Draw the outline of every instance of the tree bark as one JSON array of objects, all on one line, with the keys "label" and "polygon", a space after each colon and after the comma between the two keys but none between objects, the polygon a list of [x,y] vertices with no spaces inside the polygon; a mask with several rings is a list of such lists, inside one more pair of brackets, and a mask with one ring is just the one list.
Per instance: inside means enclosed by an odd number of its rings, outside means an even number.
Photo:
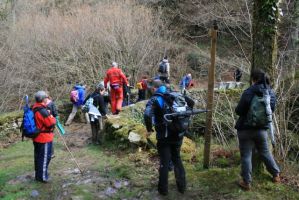
[{"label": "tree bark", "polygon": [[[268,73],[270,77],[271,83],[275,83],[274,82],[276,75],[275,65],[277,60],[277,26],[278,22],[279,10],[278,6],[279,0],[254,0],[253,8],[252,39],[252,53],[251,72],[255,69],[261,69]],[[256,150],[253,150],[252,162],[253,166],[253,174],[260,174],[264,169],[264,168],[257,154]]]},{"label": "tree bark", "polygon": [[277,34],[278,12],[278,4],[279,0],[254,0],[253,9],[253,16],[252,31],[253,35],[252,48],[252,57],[251,70],[258,68],[263,70],[269,74],[273,84],[273,82],[275,75],[275,65],[277,58]]}]

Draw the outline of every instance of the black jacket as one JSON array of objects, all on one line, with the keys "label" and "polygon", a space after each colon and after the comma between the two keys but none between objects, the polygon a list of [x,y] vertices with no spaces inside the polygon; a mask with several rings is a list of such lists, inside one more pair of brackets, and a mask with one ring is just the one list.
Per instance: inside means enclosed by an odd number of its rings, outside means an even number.
[{"label": "black jacket", "polygon": [[166,88],[165,86],[161,86],[156,92],[149,100],[146,105],[144,116],[144,120],[147,131],[153,131],[153,129],[152,128],[154,124],[156,135],[157,140],[174,141],[178,141],[182,139],[177,136],[180,134],[174,133],[172,132],[167,129],[166,124],[163,118],[165,112],[164,108],[164,101],[163,96],[166,92]]},{"label": "black jacket", "polygon": [[[254,84],[244,91],[238,104],[235,110],[236,114],[240,117],[239,118],[236,123],[235,128],[238,130],[243,130],[254,129],[253,127],[249,127],[244,124],[245,120],[246,120],[246,116],[250,107],[251,100],[252,100],[255,94],[258,95],[262,95],[262,90],[268,89],[270,96],[270,104],[272,112],[274,112],[276,103],[276,97],[272,89],[268,86],[265,87],[264,84]],[[265,127],[261,127],[258,129],[262,128],[267,129],[270,127],[266,126]]]},{"label": "black jacket", "polygon": [[105,116],[107,114],[106,110],[106,106],[103,95],[102,95],[98,92],[94,92],[92,93],[86,97],[85,101],[84,99],[84,104],[85,104],[87,100],[91,97],[93,98],[93,104],[100,112],[102,116]]}]

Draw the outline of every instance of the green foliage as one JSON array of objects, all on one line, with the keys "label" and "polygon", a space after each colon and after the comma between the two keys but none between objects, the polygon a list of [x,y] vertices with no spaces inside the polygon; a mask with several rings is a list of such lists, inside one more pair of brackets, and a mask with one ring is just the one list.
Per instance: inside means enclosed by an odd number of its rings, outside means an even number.
[{"label": "green foliage", "polygon": [[299,70],[296,70],[295,73],[295,79],[299,79]]},{"label": "green foliage", "polygon": [[261,19],[261,21],[264,21],[265,23],[263,28],[262,31],[263,32],[267,34],[275,34],[277,27],[276,25],[278,21],[278,13],[279,9],[278,4],[278,0],[264,0],[260,2],[260,5],[259,12]]},{"label": "green foliage", "polygon": [[200,65],[200,56],[199,54],[195,52],[192,52],[188,54],[187,57],[188,66],[192,67],[190,68],[194,70],[199,69]]},{"label": "green foliage", "polygon": [[23,113],[22,111],[16,111],[12,112],[0,114],[0,125],[2,125],[8,122],[10,122],[22,117]]}]

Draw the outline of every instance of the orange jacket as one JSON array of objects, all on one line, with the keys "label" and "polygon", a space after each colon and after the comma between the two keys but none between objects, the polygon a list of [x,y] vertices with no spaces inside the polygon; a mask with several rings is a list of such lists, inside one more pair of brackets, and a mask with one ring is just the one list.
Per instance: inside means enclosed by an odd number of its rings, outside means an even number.
[{"label": "orange jacket", "polygon": [[123,73],[122,70],[116,67],[111,67],[111,68],[107,70],[106,75],[106,77],[104,79],[104,87],[107,88],[107,83],[110,82],[110,86],[112,84],[119,84],[121,87],[124,82],[127,86],[128,85],[128,81],[126,77]]},{"label": "orange jacket", "polygon": [[53,133],[54,127],[55,129],[56,120],[50,113],[46,108],[48,107],[43,103],[35,103],[33,106],[33,110],[36,108],[40,109],[39,110],[35,112],[34,117],[35,115],[35,121],[37,128],[41,131],[39,135],[35,138],[32,140],[35,142],[41,143],[45,143],[53,141],[54,134]]}]

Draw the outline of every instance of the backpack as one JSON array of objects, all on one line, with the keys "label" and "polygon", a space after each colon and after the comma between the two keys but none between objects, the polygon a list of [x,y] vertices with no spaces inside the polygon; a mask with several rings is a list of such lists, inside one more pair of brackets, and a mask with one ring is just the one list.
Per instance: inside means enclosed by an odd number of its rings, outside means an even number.
[{"label": "backpack", "polygon": [[70,94],[70,101],[73,103],[75,103],[79,101],[79,94],[78,90],[75,90],[75,89],[71,91]]},{"label": "backpack", "polygon": [[270,125],[268,124],[272,122],[272,111],[270,105],[270,95],[268,90],[264,90],[262,94],[263,95],[257,95],[256,93],[251,101],[249,109],[246,117],[245,124],[245,125],[256,128],[260,128]]},{"label": "backpack", "polygon": [[166,73],[167,71],[167,63],[162,61],[161,63],[160,61],[158,72],[162,73]]},{"label": "backpack", "polygon": [[180,137],[184,136],[184,134],[187,130],[189,126],[190,120],[191,115],[183,115],[171,116],[171,115],[180,113],[185,112],[192,109],[194,105],[194,101],[190,98],[185,96],[178,92],[171,92],[163,95],[164,103],[164,120],[168,129],[169,130],[173,133],[178,133],[179,138]]},{"label": "backpack", "polygon": [[86,113],[89,112],[90,105],[93,105],[94,100],[93,96],[90,96],[83,106],[82,107],[82,111]]},{"label": "backpack", "polygon": [[138,90],[142,90],[143,89],[143,85],[141,81],[136,84]]},{"label": "backpack", "polygon": [[25,98],[26,104],[23,109],[24,111],[22,124],[20,128],[20,130],[22,133],[22,139],[23,141],[24,137],[30,138],[34,138],[37,137],[40,132],[39,129],[37,129],[35,121],[35,112],[36,112],[41,109],[37,109],[39,108],[32,110],[30,107],[28,101],[28,97],[26,94]]}]

